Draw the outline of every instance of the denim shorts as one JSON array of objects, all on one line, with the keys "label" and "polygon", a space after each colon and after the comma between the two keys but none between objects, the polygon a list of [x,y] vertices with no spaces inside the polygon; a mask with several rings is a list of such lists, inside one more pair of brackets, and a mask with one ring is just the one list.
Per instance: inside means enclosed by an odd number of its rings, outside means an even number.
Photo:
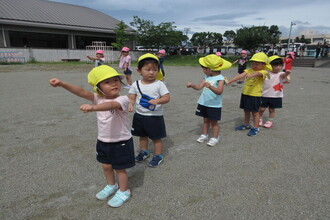
[{"label": "denim shorts", "polygon": [[97,140],[96,149],[97,154],[96,157],[97,161],[104,164],[111,164],[113,169],[124,169],[129,168],[135,166],[134,144],[132,138],[129,139],[129,140],[111,143],[103,142],[99,140]]}]

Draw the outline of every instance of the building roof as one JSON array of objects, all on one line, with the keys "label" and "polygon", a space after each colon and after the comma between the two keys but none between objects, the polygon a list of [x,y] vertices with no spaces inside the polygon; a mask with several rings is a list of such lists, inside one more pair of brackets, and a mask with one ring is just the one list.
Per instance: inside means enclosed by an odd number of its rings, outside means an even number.
[{"label": "building roof", "polygon": [[120,21],[110,16],[96,10],[85,7],[43,0],[0,0],[0,24],[4,24],[28,26],[41,27],[87,31],[91,31],[109,33],[113,33],[117,26],[116,26]]}]

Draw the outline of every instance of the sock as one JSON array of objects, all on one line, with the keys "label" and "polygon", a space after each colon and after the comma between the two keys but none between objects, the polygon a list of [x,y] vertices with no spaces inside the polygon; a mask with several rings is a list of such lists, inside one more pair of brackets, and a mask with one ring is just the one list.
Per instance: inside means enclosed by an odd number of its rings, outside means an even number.
[{"label": "sock", "polygon": [[274,118],[268,118],[269,121],[273,122]]}]

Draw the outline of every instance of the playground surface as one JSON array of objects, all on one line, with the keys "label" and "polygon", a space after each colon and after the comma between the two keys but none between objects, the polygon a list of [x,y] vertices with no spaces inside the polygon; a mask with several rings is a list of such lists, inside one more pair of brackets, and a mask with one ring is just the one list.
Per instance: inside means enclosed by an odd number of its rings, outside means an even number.
[{"label": "playground surface", "polygon": [[[2,65],[0,71],[0,160],[1,174],[0,179],[1,201],[0,219],[6,220],[19,219],[39,220],[44,219],[180,219],[330,219],[330,146],[330,75],[329,68],[293,68],[292,83],[285,86],[285,96],[283,100],[283,109],[277,111],[274,127],[269,129],[261,128],[261,132],[255,137],[246,136],[247,131],[234,131],[234,127],[243,122],[243,111],[238,108],[242,85],[234,84],[224,89],[220,141],[214,148],[195,142],[201,132],[202,120],[194,114],[200,92],[185,87],[187,82],[199,83],[204,75],[199,67],[177,67],[167,66],[165,61],[166,83],[171,94],[171,102],[165,105],[165,120],[168,136],[164,141],[164,162],[157,168],[149,168],[146,161],[128,170],[130,188],[132,192],[132,198],[120,208],[112,208],[107,205],[107,201],[98,201],[94,196],[105,184],[100,164],[95,160],[95,147],[97,132],[95,113],[82,113],[78,106],[89,102],[71,94],[62,88],[53,88],[48,83],[49,79],[55,77],[90,90],[86,77],[92,65],[83,64],[79,66],[61,65]],[[236,76],[236,67],[222,73],[229,78]],[[135,149],[138,150],[138,139],[134,137]],[[139,75],[134,70],[133,79],[140,79]],[[122,89],[122,94],[127,94],[127,90]]]}]

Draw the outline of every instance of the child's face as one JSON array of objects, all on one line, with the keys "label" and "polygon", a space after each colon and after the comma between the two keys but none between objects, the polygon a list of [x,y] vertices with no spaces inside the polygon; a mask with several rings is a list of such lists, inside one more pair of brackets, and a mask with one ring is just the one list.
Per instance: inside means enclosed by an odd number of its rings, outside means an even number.
[{"label": "child's face", "polygon": [[210,68],[202,67],[202,69],[205,75],[210,75],[211,71]]},{"label": "child's face", "polygon": [[258,71],[263,70],[266,64],[265,63],[252,61],[251,63],[251,67],[254,71]]},{"label": "child's face", "polygon": [[138,71],[141,75],[143,79],[144,82],[150,82],[150,83],[155,81],[156,79],[157,74],[159,70],[157,65],[154,63],[147,63],[140,69],[138,69]]},{"label": "child's face", "polygon": [[99,88],[100,88],[102,92],[101,92],[104,96],[109,97],[117,97],[119,94],[120,89],[121,91],[121,81],[119,77],[117,76],[115,77],[113,77],[106,79],[99,83]]},{"label": "child's face", "polygon": [[96,56],[98,58],[102,58],[103,54],[97,53]]},{"label": "child's face", "polygon": [[283,69],[283,65],[272,65],[272,73],[278,73]]},{"label": "child's face", "polygon": [[241,53],[241,57],[243,57],[243,58],[247,56],[247,54],[245,53]]},{"label": "child's face", "polygon": [[122,51],[122,54],[123,56],[127,56],[129,53],[130,52]]}]

